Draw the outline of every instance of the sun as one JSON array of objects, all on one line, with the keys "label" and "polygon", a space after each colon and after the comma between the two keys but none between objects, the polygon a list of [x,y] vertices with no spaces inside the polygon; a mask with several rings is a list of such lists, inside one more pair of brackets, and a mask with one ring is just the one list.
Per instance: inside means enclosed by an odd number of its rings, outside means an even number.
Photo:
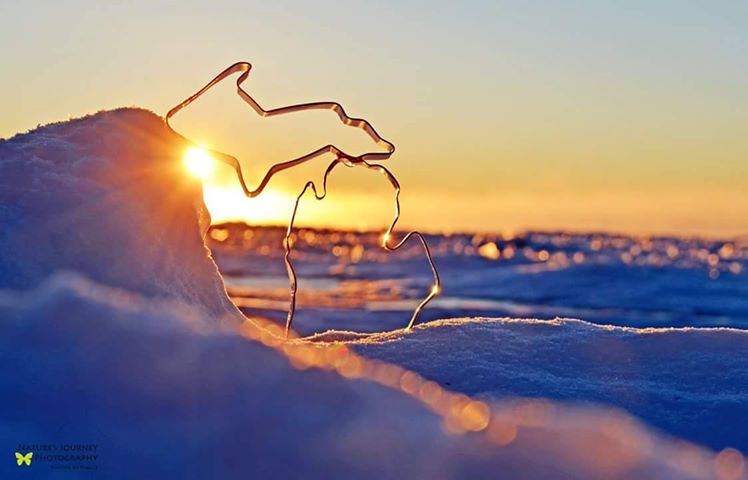
[{"label": "sun", "polygon": [[215,168],[215,161],[204,148],[196,147],[191,147],[185,152],[184,159],[184,163],[189,173],[196,177],[204,180],[211,176]]}]

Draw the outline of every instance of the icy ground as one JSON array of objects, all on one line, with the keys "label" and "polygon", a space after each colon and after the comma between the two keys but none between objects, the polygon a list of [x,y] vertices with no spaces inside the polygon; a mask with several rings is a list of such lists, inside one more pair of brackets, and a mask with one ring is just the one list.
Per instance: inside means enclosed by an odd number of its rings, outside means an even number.
[{"label": "icy ground", "polygon": [[[424,320],[470,316],[552,318],[559,316],[582,319],[595,323],[637,327],[716,326],[748,328],[748,238],[722,240],[638,237],[618,235],[526,232],[512,235],[462,234],[428,236],[432,251],[443,278],[443,292],[424,313]],[[379,246],[381,232],[344,232],[301,229],[296,234],[293,256],[300,275],[301,297],[297,327],[302,334],[311,334],[333,328],[372,332],[390,330],[404,324],[416,302],[430,288],[431,276],[417,241],[407,245],[405,251],[389,254]],[[213,226],[208,240],[234,300],[245,312],[282,320],[287,306],[287,279],[282,258],[282,228],[250,228],[240,223]]]},{"label": "icy ground", "polygon": [[[569,406],[545,399],[524,400],[502,393],[580,400],[573,392],[594,392],[601,401],[633,391],[630,407],[644,409],[648,400],[635,395],[670,390],[690,394],[684,403],[653,396],[651,406],[684,432],[699,401],[704,411],[714,408],[716,398],[736,403],[692,433],[710,442],[707,432],[716,429],[735,441],[744,418],[743,336],[739,331],[698,329],[672,334],[602,328],[585,323],[482,320],[450,320],[424,326],[407,335],[396,332],[365,338],[335,332],[316,342],[283,342],[272,327],[250,320],[237,327],[241,315],[230,303],[200,234],[206,230],[198,189],[178,173],[183,142],[167,133],[160,119],[145,110],[124,109],[45,127],[0,143],[0,281],[5,290],[0,296],[0,425],[0,478],[135,478],[417,478],[440,479],[475,478],[745,478],[745,460],[737,450],[712,451],[650,429],[622,411],[604,406]],[[12,454],[21,445],[94,442],[99,447],[95,470],[57,470],[39,454],[31,467],[17,467]],[[679,349],[686,349],[683,368],[674,367]],[[335,337],[354,340],[348,344],[324,342]],[[422,376],[394,365],[411,367]],[[449,390],[469,392],[473,398]]]}]

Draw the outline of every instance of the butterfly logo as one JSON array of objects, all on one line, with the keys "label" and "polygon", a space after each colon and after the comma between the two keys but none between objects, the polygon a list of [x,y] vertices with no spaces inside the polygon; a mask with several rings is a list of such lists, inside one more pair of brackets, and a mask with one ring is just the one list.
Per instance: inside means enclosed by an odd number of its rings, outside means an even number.
[{"label": "butterfly logo", "polygon": [[15,452],[15,455],[17,463],[19,467],[23,465],[25,462],[26,466],[30,466],[32,460],[33,452],[28,452],[25,456],[18,452]]}]

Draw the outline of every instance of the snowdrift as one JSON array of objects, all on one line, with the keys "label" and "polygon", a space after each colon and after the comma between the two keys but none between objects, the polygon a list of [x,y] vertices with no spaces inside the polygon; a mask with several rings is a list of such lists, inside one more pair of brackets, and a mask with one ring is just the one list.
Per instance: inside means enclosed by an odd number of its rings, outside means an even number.
[{"label": "snowdrift", "polygon": [[[198,187],[179,171],[184,141],[168,133],[161,119],[145,110],[124,109],[48,126],[0,143],[0,284],[5,290],[0,296],[0,446],[10,460],[0,463],[0,478],[11,478],[20,472],[10,454],[20,446],[65,442],[98,444],[97,476],[108,478],[430,478],[737,478],[744,472],[743,456],[732,450],[720,454],[654,433],[624,412],[602,408],[572,408],[542,400],[506,400],[494,406],[442,390],[434,383],[389,364],[356,356],[339,344],[283,343],[251,321],[243,322],[228,298],[202,237],[207,222]],[[403,340],[395,333],[352,346],[367,355],[406,365],[449,387],[494,399],[511,383],[509,369],[534,347],[540,361],[554,361],[580,384],[594,369],[570,350],[524,337],[532,333],[515,324],[496,321],[448,322],[421,328]],[[91,477],[91,472],[51,470],[42,459],[22,471],[26,478]],[[490,341],[498,352],[514,350],[517,359],[506,365],[505,384],[493,382],[488,368],[500,368],[505,357],[490,357]],[[564,331],[567,338],[585,333],[576,324],[559,322],[545,327]],[[375,379],[381,373],[397,373],[396,382]],[[546,375],[549,385],[563,389],[565,383]],[[590,350],[597,348],[596,339],[588,336]],[[560,341],[546,334],[545,342]]]},{"label": "snowdrift", "polygon": [[[582,401],[621,407],[666,432],[718,449],[732,446],[748,452],[748,435],[743,422],[748,411],[748,331],[726,328],[635,328],[603,326],[573,319],[542,320],[473,318],[438,321],[419,326],[410,332],[400,331],[363,337],[356,341],[355,350],[367,357],[385,360],[412,370],[453,390],[484,399],[500,399],[509,396],[543,397],[577,403]],[[344,334],[339,332],[315,337],[320,340],[330,336],[343,339]]]},{"label": "snowdrift", "polygon": [[[492,429],[480,433],[450,434],[444,431],[441,418],[403,392],[363,380],[352,380],[324,369],[296,370],[280,352],[231,333],[218,331],[196,310],[105,288],[71,275],[61,275],[22,296],[5,295],[0,304],[1,377],[0,449],[11,453],[19,443],[38,444],[60,441],[98,443],[98,473],[104,478],[361,478],[365,479],[552,478],[712,478],[715,474],[712,454],[693,445],[660,439],[623,413],[603,410],[578,411],[555,407],[552,416],[543,403],[496,408]],[[42,462],[23,472],[28,478],[49,478],[51,472]],[[15,463],[0,461],[0,477],[7,478],[17,473]],[[464,366],[464,375],[470,375],[470,366]]]},{"label": "snowdrift", "polygon": [[34,287],[55,270],[72,270],[83,272],[95,282],[134,291],[153,298],[172,298],[202,307],[217,318],[225,317],[229,323],[237,324],[241,316],[227,297],[219,275],[202,240],[210,220],[203,203],[200,183],[184,174],[181,159],[186,146],[185,141],[168,130],[162,119],[148,111],[137,109],[120,109],[66,122],[48,125],[0,142],[0,266],[0,288],[19,289]]}]

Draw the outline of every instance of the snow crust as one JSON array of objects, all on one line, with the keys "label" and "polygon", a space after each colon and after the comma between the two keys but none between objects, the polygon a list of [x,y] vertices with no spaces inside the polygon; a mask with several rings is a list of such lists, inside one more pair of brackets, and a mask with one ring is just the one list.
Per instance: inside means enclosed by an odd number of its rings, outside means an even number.
[{"label": "snow crust", "polygon": [[[732,446],[748,452],[748,434],[742,421],[748,414],[748,331],[729,328],[639,328],[604,326],[573,319],[542,320],[469,318],[437,321],[417,327],[410,334],[402,331],[359,337],[355,350],[367,357],[386,360],[412,370],[450,389],[485,399],[500,399],[509,396],[542,397],[569,402],[595,403],[620,407],[664,431],[718,449]],[[317,336],[343,338],[344,334],[338,333]]]}]

